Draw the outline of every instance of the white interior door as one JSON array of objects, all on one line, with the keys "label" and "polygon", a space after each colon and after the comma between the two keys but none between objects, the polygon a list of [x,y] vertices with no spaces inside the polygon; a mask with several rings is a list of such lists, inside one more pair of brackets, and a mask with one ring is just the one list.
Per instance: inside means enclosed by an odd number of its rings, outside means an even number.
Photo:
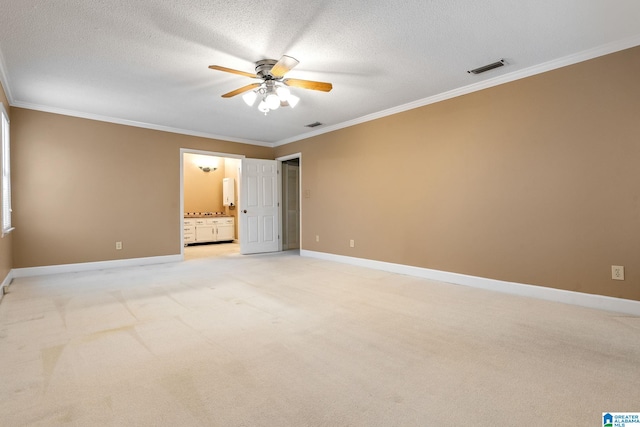
[{"label": "white interior door", "polygon": [[272,252],[278,251],[279,243],[278,194],[277,161],[273,160],[251,159],[243,158],[241,166],[239,219],[240,233],[240,253],[245,254]]}]

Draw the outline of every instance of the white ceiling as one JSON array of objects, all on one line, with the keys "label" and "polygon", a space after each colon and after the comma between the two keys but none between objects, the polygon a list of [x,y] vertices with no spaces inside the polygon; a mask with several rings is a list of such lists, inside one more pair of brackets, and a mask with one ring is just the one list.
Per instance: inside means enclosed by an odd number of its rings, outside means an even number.
[{"label": "white ceiling", "polygon": [[[181,1],[133,0],[8,0],[2,2],[0,20],[0,74],[11,105],[140,126],[265,145],[277,145],[594,57],[640,44],[640,0],[487,0],[480,2],[457,0],[352,0],[274,1],[246,0],[189,0]],[[240,96],[224,100],[220,95],[255,81],[250,78],[208,69],[211,63],[254,73],[254,61],[267,58],[279,59],[285,53],[301,61],[286,77],[333,82],[333,90],[328,93],[292,88],[301,101],[295,109],[282,108],[265,115],[245,105]],[[504,58],[509,65],[478,76],[466,71]],[[325,125],[312,130],[303,125],[318,121]]]}]

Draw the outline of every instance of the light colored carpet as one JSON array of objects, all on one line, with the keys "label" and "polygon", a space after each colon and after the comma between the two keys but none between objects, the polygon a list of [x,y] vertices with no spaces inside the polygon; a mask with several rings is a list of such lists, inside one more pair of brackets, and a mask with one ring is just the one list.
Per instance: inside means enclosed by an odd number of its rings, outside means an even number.
[{"label": "light colored carpet", "polygon": [[197,258],[181,263],[16,279],[0,305],[0,425],[5,426],[405,426],[599,426],[603,411],[640,411],[640,318],[474,289],[282,253],[274,255],[241,256],[233,254],[216,258]]}]

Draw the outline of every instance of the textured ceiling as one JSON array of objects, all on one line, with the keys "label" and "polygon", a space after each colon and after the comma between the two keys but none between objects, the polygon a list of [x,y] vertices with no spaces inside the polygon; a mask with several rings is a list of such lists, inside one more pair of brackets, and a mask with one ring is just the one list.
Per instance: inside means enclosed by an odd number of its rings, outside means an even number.
[{"label": "textured ceiling", "polygon": [[[640,0],[548,0],[526,1],[500,0],[470,1],[406,0],[398,3],[386,0],[240,1],[74,0],[3,0],[0,9],[0,75],[11,104],[16,106],[231,140],[276,145],[491,85],[640,44]],[[211,63],[253,73],[255,61],[266,58],[278,59],[285,53],[301,61],[286,77],[333,82],[334,89],[328,93],[293,88],[293,92],[302,99],[296,109],[282,108],[265,115],[245,105],[240,96],[224,100],[220,95],[255,81],[250,78],[207,69]],[[505,58],[507,66],[479,75],[471,75],[465,71]],[[325,125],[312,130],[303,125],[318,121]]]}]

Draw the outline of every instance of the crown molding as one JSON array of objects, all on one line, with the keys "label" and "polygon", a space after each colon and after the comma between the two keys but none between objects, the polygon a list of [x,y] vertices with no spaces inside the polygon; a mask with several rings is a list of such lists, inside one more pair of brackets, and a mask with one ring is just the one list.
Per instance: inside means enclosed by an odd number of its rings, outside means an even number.
[{"label": "crown molding", "polygon": [[4,57],[0,50],[0,84],[1,84],[9,104],[7,107],[7,110],[10,105],[13,105],[13,99],[9,83],[8,74],[6,68]]},{"label": "crown molding", "polygon": [[165,132],[225,141],[230,142],[254,145],[269,147],[273,147],[273,144],[267,142],[261,141],[238,138],[178,128],[142,122],[95,114],[76,111],[17,101],[12,103],[11,106],[33,110],[99,121]]},{"label": "crown molding", "polygon": [[620,40],[561,58],[489,79],[429,97],[360,117],[355,119],[308,132],[304,134],[278,141],[272,145],[276,147],[360,124],[421,107],[489,88],[578,63],[640,45],[640,35],[626,39]]}]

